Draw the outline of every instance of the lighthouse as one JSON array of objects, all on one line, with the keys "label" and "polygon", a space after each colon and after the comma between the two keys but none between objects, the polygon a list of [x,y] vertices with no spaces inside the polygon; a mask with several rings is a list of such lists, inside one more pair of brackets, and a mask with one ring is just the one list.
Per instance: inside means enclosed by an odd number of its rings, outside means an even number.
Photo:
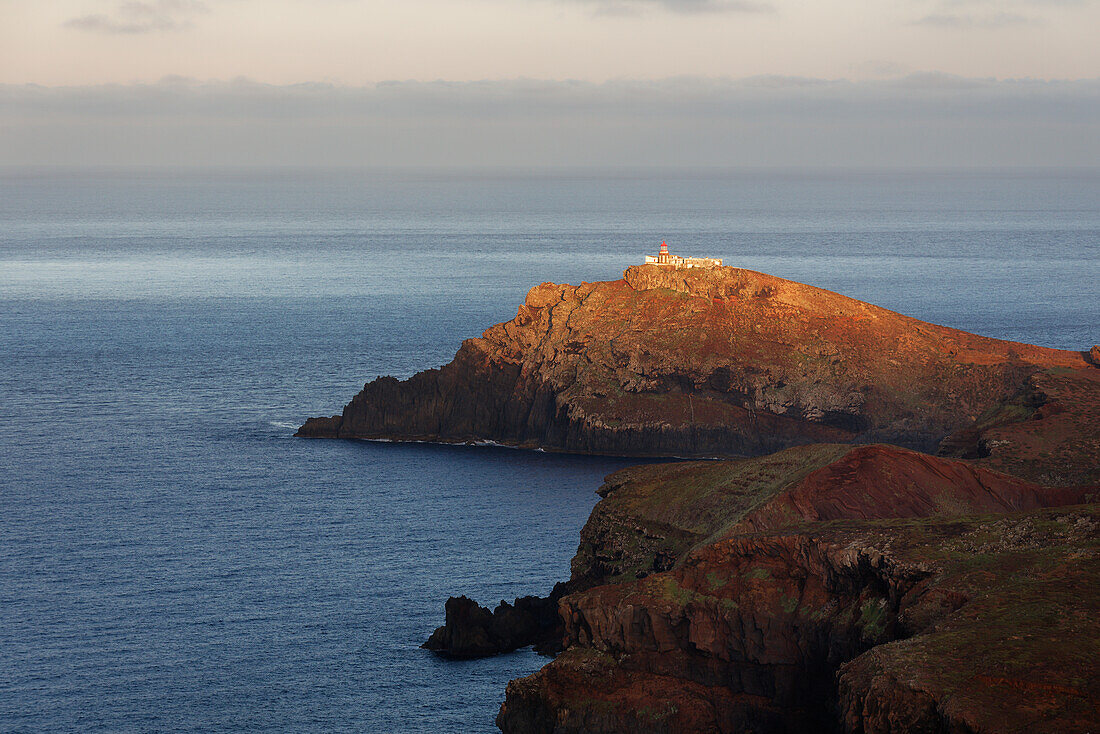
[{"label": "lighthouse", "polygon": [[644,264],[651,265],[669,266],[676,269],[704,267],[722,267],[722,260],[717,258],[683,257],[670,254],[667,243],[662,242],[657,256],[645,255]]}]

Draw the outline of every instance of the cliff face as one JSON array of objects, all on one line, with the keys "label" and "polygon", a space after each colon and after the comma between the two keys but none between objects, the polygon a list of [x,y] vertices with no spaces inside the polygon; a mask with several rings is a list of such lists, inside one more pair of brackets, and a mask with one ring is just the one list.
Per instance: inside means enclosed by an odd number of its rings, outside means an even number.
[{"label": "cliff face", "polygon": [[883,441],[930,450],[946,435],[959,431],[1020,393],[1034,374],[1060,367],[1072,372],[1089,369],[1086,355],[985,338],[923,322],[823,290],[750,271],[729,268],[674,270],[640,266],[627,269],[623,280],[575,286],[544,284],[532,289],[515,318],[463,343],[451,364],[400,381],[385,376],[367,384],[338,417],[311,419],[299,430],[299,436],[456,441],[490,440],[510,444],[582,452],[633,455],[756,455],[811,442]]},{"label": "cliff face", "polygon": [[565,600],[568,651],[535,675],[510,683],[498,723],[505,732],[743,732],[1088,732],[1100,717],[1094,618],[1099,609],[1095,595],[1081,592],[1097,583],[1097,506],[1090,505],[989,518],[808,525],[799,530],[728,540],[691,555],[680,569],[627,585],[603,586]]},{"label": "cliff face", "polygon": [[1080,484],[1100,482],[1100,368],[1085,370],[1049,369],[1030,376],[1020,391],[1006,401],[988,410],[972,424],[945,439],[940,448],[941,455],[974,459],[977,464],[1047,484]]},{"label": "cliff face", "polygon": [[716,537],[761,532],[805,521],[901,518],[968,513],[1000,513],[1075,503],[1085,498],[1081,488],[1044,487],[1025,480],[976,467],[970,462],[940,458],[885,445],[856,446],[832,444],[801,446],[749,460],[733,461],[684,462],[626,468],[607,477],[598,492],[604,498],[596,505],[580,534],[580,545],[572,563],[571,583],[573,590],[637,579],[675,567],[689,549]]},{"label": "cliff face", "polygon": [[610,476],[582,537],[572,576],[586,588],[560,600],[565,652],[539,673],[511,683],[497,723],[507,732],[845,731],[856,732],[928,732],[1085,731],[1098,714],[1097,638],[1091,622],[1100,607],[1096,595],[1079,593],[1097,583],[1100,508],[1084,504],[1098,489],[1049,488],[973,466],[890,447],[798,447],[764,459],[638,467]]},{"label": "cliff face", "polygon": [[500,443],[580,452],[674,456],[769,455],[751,459],[648,465],[610,475],[582,535],[570,578],[545,598],[524,598],[490,611],[463,597],[448,601],[446,622],[424,646],[457,657],[487,655],[533,643],[564,646],[564,652],[537,674],[510,683],[497,723],[507,732],[927,732],[934,734],[1097,731],[1100,720],[1100,638],[1096,631],[1100,575],[1100,350],[1068,352],[990,339],[923,322],[809,286],[734,268],[675,270],[632,266],[620,281],[573,286],[544,284],[531,290],[515,318],[463,343],[451,364],[400,381],[385,376],[367,384],[338,417],[309,419],[299,436]]}]

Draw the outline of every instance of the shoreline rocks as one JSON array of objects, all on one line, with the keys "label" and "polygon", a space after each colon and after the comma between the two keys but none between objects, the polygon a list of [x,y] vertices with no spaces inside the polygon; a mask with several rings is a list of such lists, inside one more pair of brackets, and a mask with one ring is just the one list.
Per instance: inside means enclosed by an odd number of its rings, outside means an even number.
[{"label": "shoreline rocks", "polygon": [[[573,582],[584,579],[586,588],[564,595],[558,609],[564,624],[564,652],[535,675],[510,682],[497,723],[504,732],[805,732],[1015,731],[1024,726],[1045,732],[1079,731],[1100,691],[1092,620],[1100,599],[1074,592],[1100,580],[1100,487],[1047,487],[956,461],[884,446],[797,448],[759,459],[634,467],[609,476],[574,559]],[[1062,672],[1065,665],[1075,666],[1076,683],[1066,686]],[[662,551],[672,560],[655,562]]]},{"label": "shoreline rocks", "polygon": [[468,659],[483,657],[509,652],[531,644],[551,652],[560,647],[561,623],[557,613],[557,600],[552,593],[549,598],[531,596],[518,598],[512,604],[502,601],[496,609],[490,610],[463,596],[449,598],[445,606],[446,621],[444,625],[436,629],[421,647],[451,658]]}]

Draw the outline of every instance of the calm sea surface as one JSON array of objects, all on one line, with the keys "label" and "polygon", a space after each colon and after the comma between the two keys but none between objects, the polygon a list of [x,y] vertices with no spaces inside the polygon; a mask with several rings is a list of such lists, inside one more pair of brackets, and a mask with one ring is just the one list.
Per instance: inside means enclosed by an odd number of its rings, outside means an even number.
[{"label": "calm sea surface", "polygon": [[417,648],[441,619],[445,597],[462,592],[486,603],[544,591],[563,577],[602,476],[629,462],[502,449],[293,440],[290,434],[307,416],[336,413],[366,380],[382,373],[402,376],[449,361],[462,339],[513,316],[527,289],[541,281],[612,280],[665,239],[673,249],[822,286],[914,316],[996,337],[1080,350],[1100,341],[1100,174],[524,174],[396,173],[5,173],[0,180],[0,731],[490,731],[507,680],[532,672],[546,661],[527,650],[483,661],[445,662]]}]

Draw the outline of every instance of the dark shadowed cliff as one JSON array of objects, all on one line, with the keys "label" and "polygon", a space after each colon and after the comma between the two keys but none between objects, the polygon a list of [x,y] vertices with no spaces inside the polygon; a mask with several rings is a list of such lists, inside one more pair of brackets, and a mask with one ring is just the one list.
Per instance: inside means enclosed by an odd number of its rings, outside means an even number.
[{"label": "dark shadowed cliff", "polygon": [[1100,579],[1100,511],[1094,502],[1099,488],[1049,488],[969,464],[885,446],[826,446],[797,447],[768,457],[730,462],[693,462],[631,468],[608,477],[573,562],[573,591],[558,602],[565,652],[536,674],[510,683],[498,723],[505,732],[891,732],[1087,732],[1098,719],[1100,641],[1092,621],[1100,610],[1100,598],[1089,592]]}]

